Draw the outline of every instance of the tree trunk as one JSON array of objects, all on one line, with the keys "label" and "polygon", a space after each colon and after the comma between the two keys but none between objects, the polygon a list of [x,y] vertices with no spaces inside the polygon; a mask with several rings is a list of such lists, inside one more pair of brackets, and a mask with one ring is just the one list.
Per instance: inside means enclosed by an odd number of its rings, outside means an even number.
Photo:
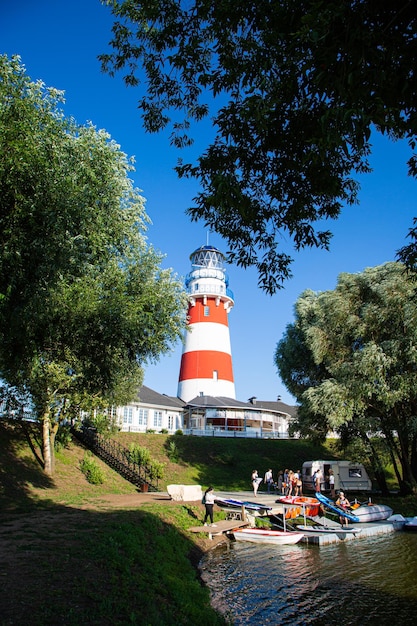
[{"label": "tree trunk", "polygon": [[370,456],[370,460],[374,474],[376,480],[381,491],[382,495],[388,495],[389,493],[385,474],[381,460],[379,455],[375,447],[372,443],[371,439],[365,434],[363,437],[371,452]]},{"label": "tree trunk", "polygon": [[51,425],[49,413],[48,413],[43,416],[42,421],[42,449],[43,455],[44,469],[45,473],[49,476],[53,476],[54,468],[54,450],[51,444]]}]

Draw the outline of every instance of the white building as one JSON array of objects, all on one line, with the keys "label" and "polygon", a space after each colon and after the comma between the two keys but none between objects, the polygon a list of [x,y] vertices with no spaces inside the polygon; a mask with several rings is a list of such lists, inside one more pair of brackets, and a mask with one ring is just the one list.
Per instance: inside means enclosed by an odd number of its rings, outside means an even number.
[{"label": "white building", "polygon": [[288,438],[289,423],[295,414],[297,408],[278,401],[274,402],[258,401],[253,397],[246,403],[231,398],[206,396],[201,395],[186,403],[177,398],[157,393],[144,385],[140,390],[137,399],[129,405],[117,408],[116,414],[119,427],[125,432],[166,432],[172,434],[181,429],[186,434],[201,436],[280,438]]},{"label": "white building", "polygon": [[166,431],[171,434],[175,432],[183,427],[183,408],[184,404],[180,399],[157,393],[146,386],[142,386],[139,391],[136,399],[126,406],[118,407],[116,411],[116,415],[117,423],[123,432],[146,432],[151,430],[157,432]]}]

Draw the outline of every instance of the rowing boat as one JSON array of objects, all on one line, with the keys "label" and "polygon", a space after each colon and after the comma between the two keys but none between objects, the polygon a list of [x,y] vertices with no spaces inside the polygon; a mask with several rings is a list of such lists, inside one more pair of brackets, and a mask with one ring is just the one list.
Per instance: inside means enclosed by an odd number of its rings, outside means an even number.
[{"label": "rowing boat", "polygon": [[279,545],[295,544],[299,542],[304,536],[302,532],[297,532],[279,531],[256,528],[242,528],[240,529],[233,530],[233,534],[236,541],[245,541],[257,543],[265,543]]}]

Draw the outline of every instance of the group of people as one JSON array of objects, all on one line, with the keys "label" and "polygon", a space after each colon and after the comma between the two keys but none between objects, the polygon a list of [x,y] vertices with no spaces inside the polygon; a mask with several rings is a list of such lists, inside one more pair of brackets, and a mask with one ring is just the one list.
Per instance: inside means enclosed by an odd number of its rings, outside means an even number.
[{"label": "group of people", "polygon": [[324,481],[325,488],[330,490],[330,494],[333,499],[335,496],[335,478],[334,473],[332,469],[330,469],[328,474],[323,478],[323,474],[320,468],[313,473],[312,479],[313,485],[316,492],[321,492]]},{"label": "group of people", "polygon": [[[266,472],[263,479],[267,489],[268,495],[272,491],[279,494],[289,496],[297,496],[302,495],[302,480],[300,470],[294,472],[294,471],[287,469],[279,471],[276,482],[275,482],[272,469],[270,467]],[[251,481],[253,489],[254,497],[257,497],[258,489],[262,479],[259,475],[257,470],[253,469],[251,477]]]}]

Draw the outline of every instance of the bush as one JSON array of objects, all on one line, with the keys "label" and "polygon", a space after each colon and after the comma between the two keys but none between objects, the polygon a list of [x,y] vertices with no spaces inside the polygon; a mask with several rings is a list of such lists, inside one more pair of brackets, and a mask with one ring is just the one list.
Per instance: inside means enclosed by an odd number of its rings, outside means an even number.
[{"label": "bush", "polygon": [[179,458],[179,451],[175,441],[171,440],[170,440],[168,444],[167,455],[170,461],[176,463],[178,462]]},{"label": "bush", "polygon": [[110,437],[109,436],[118,432],[119,428],[114,419],[108,415],[104,413],[96,413],[95,415],[91,415],[83,420],[84,426],[91,427],[95,428],[98,433],[104,436]]},{"label": "bush", "polygon": [[151,480],[157,480],[162,479],[164,475],[164,471],[165,467],[164,464],[156,460],[151,459],[147,467],[149,474]]},{"label": "bush", "polygon": [[151,461],[150,451],[146,448],[133,443],[129,446],[130,458],[131,461],[136,463],[140,466],[147,467]]},{"label": "bush", "polygon": [[58,451],[64,448],[68,448],[72,441],[71,428],[68,424],[63,424],[59,426],[59,427],[55,437],[54,446],[55,450]]},{"label": "bush", "polygon": [[104,483],[104,475],[102,469],[98,466],[96,462],[90,453],[86,453],[83,459],[80,463],[80,468],[86,477],[87,481],[91,484],[97,485]]}]

